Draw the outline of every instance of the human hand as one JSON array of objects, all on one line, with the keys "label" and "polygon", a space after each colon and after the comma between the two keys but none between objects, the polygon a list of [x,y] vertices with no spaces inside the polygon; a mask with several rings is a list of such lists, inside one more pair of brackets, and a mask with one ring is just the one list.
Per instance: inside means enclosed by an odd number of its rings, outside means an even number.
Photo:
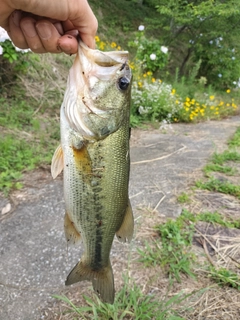
[{"label": "human hand", "polygon": [[0,21],[0,25],[8,31],[10,37],[15,45],[22,49],[30,48],[33,52],[40,53],[50,52],[55,53],[64,52],[68,54],[72,54],[77,52],[78,44],[76,38],[78,33],[85,44],[92,48],[96,47],[94,38],[97,28],[97,20],[88,4],[87,0],[34,0],[0,0],[1,6]]}]

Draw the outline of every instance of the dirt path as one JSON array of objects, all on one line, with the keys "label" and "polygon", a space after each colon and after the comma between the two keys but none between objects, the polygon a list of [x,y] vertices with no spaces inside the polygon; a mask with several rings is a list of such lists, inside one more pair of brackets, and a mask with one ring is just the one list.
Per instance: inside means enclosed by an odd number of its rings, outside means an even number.
[{"label": "dirt path", "polygon": [[[76,292],[76,286],[65,288],[64,283],[67,274],[79,258],[81,253],[81,248],[71,248],[67,253],[63,230],[63,217],[64,207],[61,178],[53,182],[48,171],[39,170],[27,176],[27,187],[11,195],[11,201],[13,212],[0,216],[0,319],[9,320],[53,319],[50,311],[55,302],[51,295]],[[132,130],[130,198],[135,212],[137,235],[130,247],[133,252],[140,242],[139,230],[143,230],[140,225],[141,217],[141,209],[149,208],[156,213],[148,218],[154,221],[163,217],[177,217],[181,212],[182,208],[176,200],[176,196],[188,187],[200,173],[207,160],[214,151],[221,151],[226,148],[226,141],[234,133],[240,122],[240,116],[218,122],[208,122],[194,125],[190,124],[175,124],[159,130],[146,131],[140,130]],[[122,256],[129,251],[129,247],[120,245],[115,241],[112,253],[112,259],[116,282],[116,288],[120,286]],[[0,200],[0,210],[5,207],[9,200],[2,198]],[[78,286],[77,290],[88,290],[88,285]]]}]

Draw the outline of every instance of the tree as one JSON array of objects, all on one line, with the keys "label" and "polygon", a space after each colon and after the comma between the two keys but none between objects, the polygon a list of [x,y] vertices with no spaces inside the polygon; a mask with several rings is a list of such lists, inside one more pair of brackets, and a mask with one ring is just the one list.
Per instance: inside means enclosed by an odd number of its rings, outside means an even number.
[{"label": "tree", "polygon": [[147,20],[153,27],[162,29],[164,43],[170,47],[172,52],[179,58],[175,60],[174,67],[178,67],[180,71],[180,75],[188,75],[194,64],[201,62],[199,67],[198,76],[203,76],[207,78],[208,82],[217,86],[233,87],[240,77],[240,43],[239,39],[240,31],[240,0],[207,0],[203,1],[197,0],[193,1],[189,0],[150,0],[151,5],[155,5],[156,9],[160,14],[159,19]]}]

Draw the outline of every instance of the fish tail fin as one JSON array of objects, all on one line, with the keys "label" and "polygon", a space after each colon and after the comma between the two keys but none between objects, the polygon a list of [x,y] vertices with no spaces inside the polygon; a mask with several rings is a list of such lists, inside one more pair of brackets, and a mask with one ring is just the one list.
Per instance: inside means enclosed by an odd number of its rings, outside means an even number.
[{"label": "fish tail fin", "polygon": [[108,303],[113,304],[114,300],[115,291],[114,286],[114,280],[112,268],[110,259],[107,266],[96,271],[91,269],[84,261],[83,258],[72,270],[69,274],[66,280],[65,285],[70,285],[80,281],[87,280],[92,281],[93,289],[99,296],[102,301]]}]

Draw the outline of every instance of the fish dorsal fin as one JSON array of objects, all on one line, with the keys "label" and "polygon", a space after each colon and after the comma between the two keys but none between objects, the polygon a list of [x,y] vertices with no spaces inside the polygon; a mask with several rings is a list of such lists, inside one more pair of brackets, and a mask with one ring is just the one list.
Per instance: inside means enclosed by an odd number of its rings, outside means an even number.
[{"label": "fish dorsal fin", "polygon": [[129,242],[132,240],[134,228],[134,221],[132,209],[130,202],[130,200],[128,200],[128,204],[122,224],[120,228],[116,233],[116,235],[119,241],[124,242]]},{"label": "fish dorsal fin", "polygon": [[76,228],[74,224],[69,217],[68,213],[66,211],[64,219],[64,225],[65,237],[67,241],[68,244],[74,244],[78,243],[81,239],[81,235],[80,234]]},{"label": "fish dorsal fin", "polygon": [[59,145],[55,151],[52,159],[51,168],[51,173],[54,180],[62,171],[64,166],[63,159],[63,151],[61,145]]}]

